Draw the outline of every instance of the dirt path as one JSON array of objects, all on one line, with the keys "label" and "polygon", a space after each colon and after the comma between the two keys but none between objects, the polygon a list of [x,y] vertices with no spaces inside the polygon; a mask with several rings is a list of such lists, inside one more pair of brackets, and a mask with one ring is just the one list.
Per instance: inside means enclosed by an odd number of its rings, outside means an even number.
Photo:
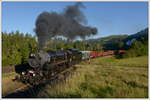
[{"label": "dirt path", "polygon": [[6,77],[2,77],[2,96],[4,96],[10,93],[14,90],[22,86],[24,86],[24,84],[14,81],[11,80],[14,79],[14,78],[17,74],[14,73],[12,74],[11,75]]},{"label": "dirt path", "polygon": [[[16,83],[17,85],[16,84],[16,88],[14,85],[15,88],[10,89],[12,90],[7,89],[10,87],[5,87],[4,91],[5,90],[2,96],[4,98],[33,98],[37,96],[37,95],[40,91],[41,90],[46,86],[52,84],[58,84],[63,81],[66,81],[66,79],[69,75],[73,75],[71,73],[75,71],[76,67],[71,67],[61,72],[55,76],[45,83],[35,86],[26,85],[22,85],[21,83]],[[3,82],[7,80],[7,82],[9,82],[11,78],[8,78],[8,81],[6,78]],[[11,84],[15,84],[15,83],[11,83]],[[11,77],[13,77],[12,75]]]}]

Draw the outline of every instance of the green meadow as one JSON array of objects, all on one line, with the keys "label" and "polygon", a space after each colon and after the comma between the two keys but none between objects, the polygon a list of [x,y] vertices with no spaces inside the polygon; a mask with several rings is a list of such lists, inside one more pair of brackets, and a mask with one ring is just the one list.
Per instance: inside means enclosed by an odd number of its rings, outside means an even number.
[{"label": "green meadow", "polygon": [[105,57],[102,57],[94,59],[92,59],[90,64],[88,64],[86,60],[76,65],[78,67],[76,71],[73,75],[71,75],[68,77],[66,82],[61,82],[57,84],[54,84],[46,86],[45,89],[43,89],[39,92],[38,97],[49,98],[47,97],[54,98],[148,98],[148,56],[136,57],[135,58],[117,59],[113,56],[109,56]]}]

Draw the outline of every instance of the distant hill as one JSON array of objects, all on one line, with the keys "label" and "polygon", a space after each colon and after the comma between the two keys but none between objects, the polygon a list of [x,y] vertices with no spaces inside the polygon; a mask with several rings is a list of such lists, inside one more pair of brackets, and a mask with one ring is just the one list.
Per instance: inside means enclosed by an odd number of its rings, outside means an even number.
[{"label": "distant hill", "polygon": [[101,45],[102,45],[104,50],[110,50],[123,49],[127,49],[128,47],[127,42],[134,40],[132,39],[140,41],[142,37],[143,38],[147,38],[146,37],[148,38],[148,28],[145,29],[141,30],[141,31],[131,35],[113,35],[101,38],[93,39],[86,40],[87,43],[91,45],[99,43]]},{"label": "distant hill", "polygon": [[87,40],[87,43],[92,44],[100,43],[101,44],[108,44],[114,42],[114,40],[122,40],[128,37],[128,35],[110,35],[112,36],[102,37],[104,38],[91,39]]},{"label": "distant hill", "polygon": [[129,42],[133,42],[131,41],[134,40],[141,41],[142,38],[148,38],[148,28],[146,28],[142,30],[141,31],[134,34],[130,35],[122,41],[126,42],[125,43]]}]

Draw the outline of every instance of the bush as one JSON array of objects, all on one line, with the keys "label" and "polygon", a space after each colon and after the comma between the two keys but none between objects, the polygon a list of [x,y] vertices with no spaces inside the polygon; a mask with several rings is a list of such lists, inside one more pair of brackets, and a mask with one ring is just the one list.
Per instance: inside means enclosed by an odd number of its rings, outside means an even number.
[{"label": "bush", "polygon": [[134,57],[142,56],[147,55],[148,55],[148,42],[144,41],[146,42],[137,41],[135,40],[132,44],[130,48],[126,53],[122,55],[123,58]]}]

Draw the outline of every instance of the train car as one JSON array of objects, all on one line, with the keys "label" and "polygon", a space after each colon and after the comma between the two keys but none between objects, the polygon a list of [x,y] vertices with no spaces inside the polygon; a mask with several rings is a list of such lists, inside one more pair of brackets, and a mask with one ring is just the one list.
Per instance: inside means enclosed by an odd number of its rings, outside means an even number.
[{"label": "train car", "polygon": [[107,54],[107,52],[103,52],[102,56],[106,56]]},{"label": "train car", "polygon": [[107,55],[114,55],[114,51],[107,51]]},{"label": "train car", "polygon": [[98,52],[98,57],[99,57],[103,56],[103,52],[99,51],[101,52]]},{"label": "train car", "polygon": [[112,50],[110,51],[104,51],[106,52],[98,51],[89,51],[90,53],[90,58],[92,59],[98,57],[110,55],[114,55],[116,53]]},{"label": "train car", "polygon": [[73,64],[77,63],[82,60],[82,52],[81,54],[80,50],[76,49],[66,49],[71,52],[72,59],[73,63],[72,61]]},{"label": "train car", "polygon": [[90,56],[91,54],[90,58],[95,58],[96,56],[96,52],[94,51],[90,51]]},{"label": "train car", "polygon": [[81,51],[82,55],[82,60],[86,60],[90,58],[91,56],[90,51]]},{"label": "train car", "polygon": [[114,54],[117,55],[121,55],[125,53],[127,51],[125,50],[116,50]]},{"label": "train car", "polygon": [[120,50],[119,49],[118,54],[123,54],[127,51],[123,50]]}]

